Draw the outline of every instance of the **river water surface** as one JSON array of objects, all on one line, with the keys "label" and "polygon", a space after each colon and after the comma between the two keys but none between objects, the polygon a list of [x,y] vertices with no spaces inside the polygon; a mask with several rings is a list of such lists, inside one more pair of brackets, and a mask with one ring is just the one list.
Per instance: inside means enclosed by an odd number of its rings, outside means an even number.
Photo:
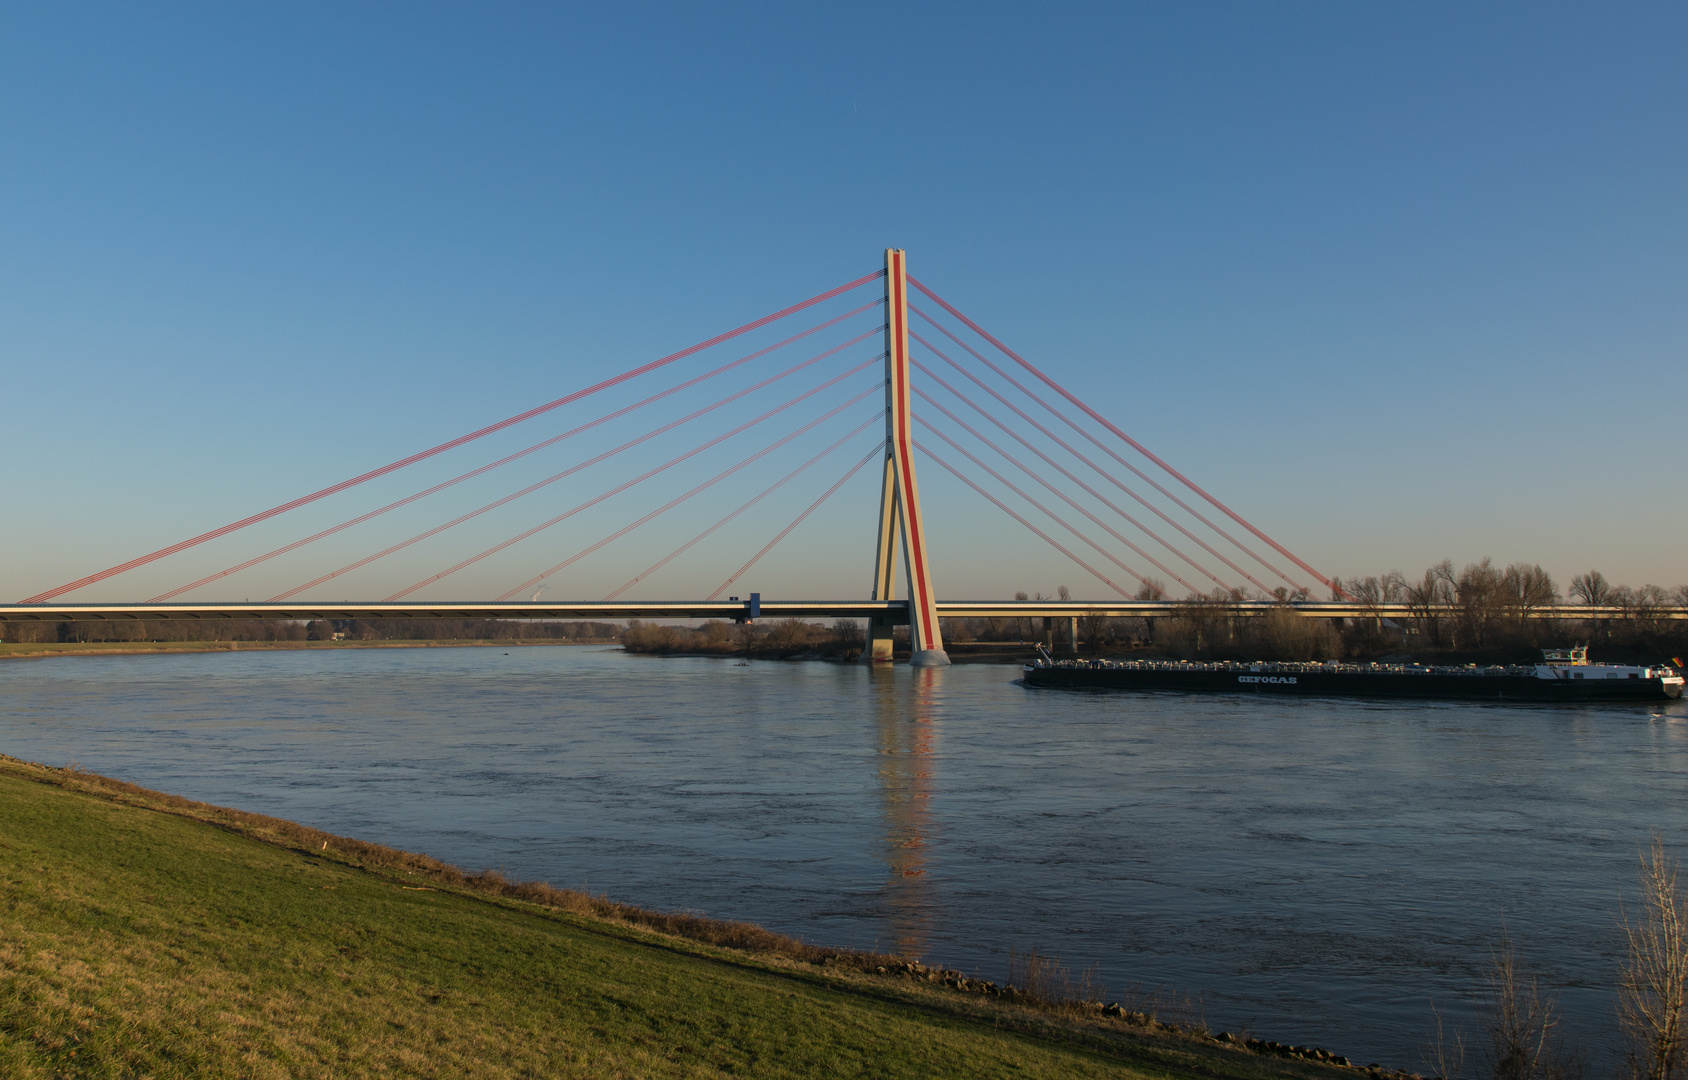
[{"label": "river water surface", "polygon": [[300,821],[323,829],[647,906],[749,920],[823,944],[898,950],[1001,981],[1010,949],[1037,949],[1079,968],[1093,964],[1114,995],[1161,987],[1200,997],[1208,1024],[1417,1070],[1433,1000],[1450,1021],[1471,1024],[1487,959],[1503,932],[1562,999],[1569,1029],[1598,1058],[1609,1050],[1620,899],[1633,899],[1637,851],[1659,829],[1673,846],[1688,838],[1688,710],[1683,705],[1564,707],[1027,691],[1011,667],[976,665],[941,670],[630,656],[602,646],[308,651],[64,658],[0,662],[0,752],[53,765],[69,763],[176,794]]}]

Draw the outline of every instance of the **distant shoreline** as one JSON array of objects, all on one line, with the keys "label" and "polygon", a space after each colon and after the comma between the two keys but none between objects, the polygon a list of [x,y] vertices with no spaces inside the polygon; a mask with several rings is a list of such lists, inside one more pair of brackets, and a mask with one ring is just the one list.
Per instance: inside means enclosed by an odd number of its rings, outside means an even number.
[{"label": "distant shoreline", "polygon": [[0,643],[0,659],[39,659],[67,656],[137,655],[250,651],[321,650],[383,648],[491,647],[580,645],[619,645],[615,639],[521,639],[499,640],[473,639],[413,639],[408,640],[338,641],[227,641]]},{"label": "distant shoreline", "polygon": [[[627,648],[615,638],[596,639],[434,639],[306,641],[175,641],[0,643],[0,660],[30,660],[76,656],[152,655],[268,651],[468,647],[557,646],[621,646],[628,654],[655,657],[694,657],[724,659],[739,658],[765,661],[814,660],[853,663],[860,661],[810,652],[788,656],[753,654],[747,657],[741,649],[720,650],[696,649],[659,652]],[[1035,650],[1021,651],[1008,645],[975,650],[964,644],[950,646],[951,660],[957,663],[1016,664],[1036,656]],[[906,661],[907,653],[898,656],[898,661]]]}]

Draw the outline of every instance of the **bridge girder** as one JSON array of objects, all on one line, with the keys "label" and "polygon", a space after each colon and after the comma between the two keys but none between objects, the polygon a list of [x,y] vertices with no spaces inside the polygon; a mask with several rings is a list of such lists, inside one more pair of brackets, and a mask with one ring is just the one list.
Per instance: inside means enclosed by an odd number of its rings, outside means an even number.
[{"label": "bridge girder", "polygon": [[[512,602],[451,602],[424,604],[342,602],[306,604],[253,603],[0,605],[0,622],[187,620],[441,619],[450,618],[529,619],[583,621],[745,619],[749,605],[741,601],[662,601],[658,602],[568,602],[541,604]],[[1183,602],[939,601],[936,606],[939,618],[979,618],[1172,617],[1191,612],[1196,606]],[[1425,608],[1400,604],[1368,605],[1330,601],[1282,604],[1271,602],[1202,603],[1199,609],[1246,617],[1263,615],[1280,608],[1314,618],[1457,618],[1462,610],[1452,604]],[[762,600],[760,606],[761,619],[799,618],[804,619],[873,618],[895,626],[910,622],[908,601]],[[1531,610],[1528,617],[1574,620],[1627,618],[1637,614],[1631,609],[1610,606],[1556,605]],[[1650,608],[1648,618],[1688,621],[1688,606]]]}]

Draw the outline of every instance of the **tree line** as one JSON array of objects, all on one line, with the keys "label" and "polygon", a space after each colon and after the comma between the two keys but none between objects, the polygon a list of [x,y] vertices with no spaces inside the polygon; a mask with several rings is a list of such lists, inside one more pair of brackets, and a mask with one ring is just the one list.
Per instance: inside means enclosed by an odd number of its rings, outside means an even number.
[{"label": "tree line", "polygon": [[738,655],[769,659],[805,657],[852,660],[860,657],[865,643],[865,629],[856,619],[837,619],[829,627],[794,618],[736,624],[714,619],[695,627],[664,625],[633,620],[622,633],[620,641],[626,651],[658,655]]},{"label": "tree line", "polygon": [[[1322,660],[1397,655],[1444,662],[1517,662],[1535,657],[1540,648],[1587,642],[1595,659],[1650,662],[1688,654],[1688,621],[1664,618],[1666,608],[1688,606],[1688,585],[1634,587],[1612,583],[1597,569],[1573,577],[1563,595],[1551,575],[1539,565],[1517,562],[1502,567],[1488,557],[1458,569],[1446,559],[1412,579],[1397,569],[1380,575],[1335,580],[1332,598],[1356,602],[1363,615],[1339,620],[1301,616],[1289,605],[1313,598],[1306,590],[1277,589],[1270,593],[1219,589],[1171,601],[1172,614],[1162,617],[1107,617],[1095,613],[1079,618],[1079,649],[1094,654],[1130,651],[1186,659]],[[1045,636],[1041,617],[943,619],[945,642],[1034,642]],[[1614,616],[1591,620],[1548,618],[1552,608],[1566,603],[1617,608]],[[1145,602],[1170,601],[1165,585],[1152,579],[1139,588],[1133,599]],[[1265,602],[1283,605],[1261,617],[1236,611],[1240,602]],[[1070,590],[1061,585],[1053,597],[1017,592],[1016,601],[1071,600]],[[1067,619],[1056,619],[1053,628],[1057,646],[1071,647]],[[1384,616],[1384,607],[1406,606],[1412,614],[1406,617]]]},{"label": "tree line", "polygon": [[[1573,576],[1564,594],[1542,566],[1518,562],[1499,567],[1487,557],[1459,568],[1446,559],[1411,579],[1400,571],[1334,581],[1334,598],[1355,601],[1363,614],[1342,620],[1301,616],[1289,605],[1312,597],[1304,590],[1267,593],[1220,589],[1174,601],[1168,616],[1115,618],[1089,613],[1078,620],[1080,650],[1092,654],[1131,652],[1189,659],[1313,660],[1397,656],[1444,662],[1514,662],[1532,659],[1540,648],[1587,642],[1595,659],[1648,663],[1688,654],[1688,621],[1663,618],[1665,609],[1688,605],[1688,586],[1612,584],[1598,569]],[[643,623],[476,619],[354,620],[202,620],[74,621],[0,624],[0,640],[11,642],[398,640],[508,640],[619,641],[632,652],[854,657],[862,652],[864,632],[859,620],[840,619],[828,627],[793,619],[744,624],[714,620],[692,628]],[[947,643],[1032,643],[1046,635],[1040,617],[944,618],[940,629]],[[1549,610],[1565,602],[1617,608],[1616,615],[1593,620],[1548,619]],[[1164,584],[1150,579],[1133,598],[1148,602],[1169,600]],[[1234,606],[1248,600],[1282,605],[1263,616],[1243,616]],[[1018,601],[1072,600],[1070,589],[1060,585],[1054,595],[1015,593]],[[1070,648],[1068,620],[1056,619],[1056,645]],[[1384,606],[1407,606],[1407,617],[1384,616]],[[898,628],[899,647],[907,650],[906,628]]]},{"label": "tree line", "polygon": [[[1486,557],[1456,571],[1451,560],[1444,560],[1410,580],[1397,569],[1377,576],[1332,583],[1363,608],[1374,608],[1373,617],[1352,620],[1343,632],[1343,647],[1352,655],[1365,655],[1407,647],[1415,653],[1460,654],[1476,659],[1504,660],[1575,639],[1589,643],[1592,651],[1607,659],[1654,660],[1681,654],[1688,646],[1688,622],[1663,617],[1667,608],[1688,606],[1688,584],[1668,588],[1651,584],[1635,587],[1613,584],[1597,569],[1573,576],[1564,596],[1551,576],[1540,565],[1516,562],[1502,568]],[[1586,620],[1553,619],[1551,609],[1566,603],[1617,608],[1613,616]],[[1406,619],[1383,619],[1375,608],[1404,603],[1413,614]]]}]

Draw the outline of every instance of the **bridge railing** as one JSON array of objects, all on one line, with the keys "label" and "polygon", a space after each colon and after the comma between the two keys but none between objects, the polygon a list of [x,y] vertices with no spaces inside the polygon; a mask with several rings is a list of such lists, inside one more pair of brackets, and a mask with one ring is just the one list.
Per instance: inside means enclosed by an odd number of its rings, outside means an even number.
[{"label": "bridge railing", "polygon": [[[0,605],[0,622],[124,621],[147,620],[523,619],[560,620],[743,620],[750,615],[747,601],[508,602],[454,602],[425,604],[336,602],[314,603]],[[1332,601],[1285,603],[1266,601],[1168,601],[1097,602],[1035,601],[939,601],[936,609],[940,618],[988,618],[1173,617],[1196,610],[1257,617],[1275,610],[1288,610],[1307,617],[1342,619],[1459,618],[1465,611],[1457,605],[1366,604]],[[760,619],[882,618],[899,625],[909,622],[907,601],[762,600],[759,608]],[[1688,621],[1688,606],[1628,607],[1605,605],[1549,605],[1526,610],[1506,609],[1507,614],[1535,619],[1592,620],[1640,618]]]}]

